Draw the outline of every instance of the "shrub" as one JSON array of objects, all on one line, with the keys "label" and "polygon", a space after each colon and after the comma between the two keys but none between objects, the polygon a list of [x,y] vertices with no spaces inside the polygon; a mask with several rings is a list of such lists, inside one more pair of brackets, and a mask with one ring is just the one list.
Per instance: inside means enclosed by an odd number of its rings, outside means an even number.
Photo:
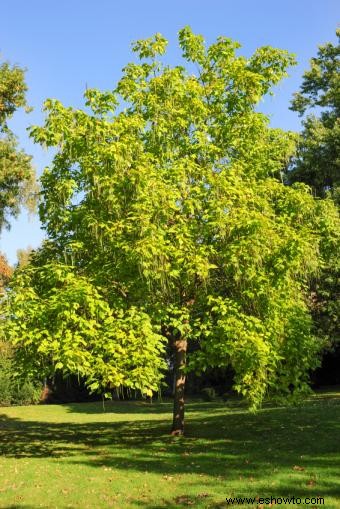
[{"label": "shrub", "polygon": [[203,400],[206,401],[214,401],[216,398],[216,392],[214,388],[212,387],[209,387],[202,389],[201,394]]},{"label": "shrub", "polygon": [[19,405],[35,404],[39,402],[42,390],[42,384],[31,380],[27,378],[25,379],[18,378],[15,373],[15,368],[13,358],[13,349],[9,344],[3,341],[0,341],[0,406]]},{"label": "shrub", "polygon": [[0,350],[0,406],[6,406],[11,404],[11,382],[9,374],[10,374],[11,361],[3,355]]}]

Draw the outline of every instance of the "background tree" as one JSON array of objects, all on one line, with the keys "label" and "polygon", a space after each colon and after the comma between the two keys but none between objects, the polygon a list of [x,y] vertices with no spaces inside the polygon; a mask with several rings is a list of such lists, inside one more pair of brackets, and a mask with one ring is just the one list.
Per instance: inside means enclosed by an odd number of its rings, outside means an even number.
[{"label": "background tree", "polygon": [[[3,61],[0,65],[0,232],[3,227],[10,228],[9,218],[17,216],[22,205],[33,212],[35,206],[37,189],[35,175],[31,163],[31,157],[18,148],[17,140],[7,123],[18,108],[27,107],[25,96],[27,89],[24,77],[24,70],[16,65],[12,65]],[[6,341],[3,335],[4,316],[1,316],[0,325],[0,404],[16,404],[37,402],[40,396],[41,388],[26,377],[18,381],[16,374],[16,369],[13,346]],[[14,268],[9,266],[5,256],[0,253],[0,300],[4,300],[9,282]]]},{"label": "background tree", "polygon": [[[340,57],[340,46],[339,42],[340,30],[336,31],[338,44],[327,43],[319,47],[317,56],[311,59],[310,69],[305,72],[300,90],[293,98],[291,109],[302,115],[308,114],[303,121],[303,129],[298,144],[298,149],[296,155],[292,160],[287,176],[290,183],[297,182],[303,182],[311,186],[315,195],[322,198],[328,194],[332,197],[336,204],[340,206]],[[324,254],[324,264],[321,271],[311,282],[311,292],[310,303],[315,324],[319,335],[327,338],[328,348],[339,348],[340,334],[340,277],[339,244],[333,244]],[[313,110],[318,115],[312,114]]]},{"label": "background tree", "polygon": [[[44,126],[31,129],[35,141],[58,149],[52,165],[43,172],[40,212],[49,240],[29,265],[18,272],[11,289],[8,334],[17,345],[26,363],[39,371],[52,364],[56,370],[84,375],[93,389],[126,386],[148,394],[157,388],[165,363],[160,359],[166,342],[172,347],[175,378],[173,433],[183,434],[185,377],[188,368],[203,371],[209,366],[231,366],[235,374],[234,386],[256,408],[268,393],[296,393],[306,389],[307,371],[316,365],[319,342],[313,336],[304,292],[309,278],[318,268],[320,243],[332,242],[336,216],[332,201],[315,201],[304,184],[288,187],[281,183],[280,172],[294,150],[294,135],[268,127],[268,118],[254,110],[259,100],[283,77],[294,58],[284,51],[268,47],[259,48],[249,59],[235,54],[240,45],[222,36],[208,48],[202,38],[187,27],[179,32],[179,42],[188,68],[163,65],[159,58],[166,50],[166,40],[160,35],[136,43],[133,48],[141,62],[128,64],[114,92],[85,91],[87,111],[66,108],[55,99],[45,102],[47,118]],[[196,347],[187,364],[188,344]]]},{"label": "background tree", "polygon": [[25,266],[30,262],[30,258],[33,254],[34,251],[32,247],[31,246],[27,246],[27,248],[22,248],[17,250],[17,265],[20,266]]},{"label": "background tree", "polygon": [[4,255],[0,253],[0,298],[4,295],[6,286],[7,286],[11,277],[13,272],[13,268],[9,265],[7,259]]},{"label": "background tree", "polygon": [[340,203],[340,118],[340,28],[336,33],[338,40],[338,45],[327,43],[319,47],[317,57],[312,58],[310,69],[304,74],[300,92],[296,93],[292,102],[291,109],[302,115],[314,110],[320,115],[316,116],[310,113],[303,121],[303,130],[299,141],[297,154],[293,161],[289,177],[290,182],[304,182],[312,187],[316,196],[324,197],[329,191],[336,202]]},{"label": "background tree", "polygon": [[27,106],[25,97],[27,89],[24,77],[24,70],[17,66],[12,66],[6,62],[0,64],[0,229],[4,226],[9,226],[8,220],[9,216],[16,216],[19,212],[21,205],[26,205],[30,210],[34,209],[36,193],[35,175],[31,165],[31,157],[18,148],[18,144],[15,136],[8,126],[8,121],[18,108]]}]

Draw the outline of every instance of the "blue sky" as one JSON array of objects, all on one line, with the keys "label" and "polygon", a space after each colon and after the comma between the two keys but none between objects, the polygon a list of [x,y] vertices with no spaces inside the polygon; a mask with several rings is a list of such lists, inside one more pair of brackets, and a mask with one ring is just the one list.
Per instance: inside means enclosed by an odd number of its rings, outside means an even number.
[{"label": "blue sky", "polygon": [[[271,116],[272,125],[286,129],[297,130],[301,127],[297,114],[288,110],[289,103],[294,91],[298,90],[303,72],[308,66],[309,59],[316,54],[317,46],[326,41],[335,41],[335,30],[340,18],[340,3],[335,0],[175,0],[127,0],[123,1],[105,0],[60,0],[52,2],[37,0],[23,1],[12,0],[1,4],[1,17],[0,52],[2,58],[27,68],[28,102],[35,109],[29,114],[18,112],[11,122],[11,126],[19,138],[20,145],[32,156],[38,175],[49,164],[50,155],[38,146],[34,145],[27,136],[26,129],[29,125],[42,123],[41,105],[47,97],[57,98],[67,105],[82,107],[82,94],[86,86],[112,90],[120,74],[121,69],[131,58],[130,46],[132,41],[160,32],[169,40],[168,60],[175,65],[180,57],[176,38],[178,30],[188,24],[195,32],[203,34],[208,44],[213,42],[217,36],[224,35],[237,40],[242,44],[241,53],[248,56],[260,45],[269,45],[286,49],[297,55],[298,65],[290,70],[290,76],[276,88],[274,97],[266,99],[260,109]],[[10,231],[1,233],[0,250],[5,252],[11,264],[16,261],[16,250],[30,245],[34,247],[39,245],[43,236],[37,217],[29,218],[25,212],[13,224]]]}]

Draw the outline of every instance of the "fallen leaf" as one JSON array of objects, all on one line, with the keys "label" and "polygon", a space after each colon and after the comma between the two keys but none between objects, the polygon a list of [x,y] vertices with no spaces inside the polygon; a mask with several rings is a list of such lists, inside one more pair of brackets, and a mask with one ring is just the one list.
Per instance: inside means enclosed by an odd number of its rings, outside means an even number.
[{"label": "fallen leaf", "polygon": [[314,479],[311,479],[307,481],[306,485],[310,487],[311,487],[315,486],[316,482]]},{"label": "fallen leaf", "polygon": [[192,505],[194,505],[195,502],[193,500],[186,496],[180,496],[175,499],[175,500],[177,504]]}]

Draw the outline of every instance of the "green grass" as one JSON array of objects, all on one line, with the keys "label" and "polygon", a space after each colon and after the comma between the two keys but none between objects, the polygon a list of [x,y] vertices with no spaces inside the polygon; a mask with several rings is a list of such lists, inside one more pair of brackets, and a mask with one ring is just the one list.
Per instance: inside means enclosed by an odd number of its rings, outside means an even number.
[{"label": "green grass", "polygon": [[[236,496],[267,496],[324,497],[326,505],[299,505],[305,507],[340,508],[340,391],[320,393],[298,407],[279,408],[269,406],[254,415],[238,404],[190,402],[187,406],[186,437],[173,437],[168,434],[171,417],[171,403],[156,404],[121,402],[106,403],[105,413],[100,403],[0,408],[0,507],[8,509],[65,508],[94,509],[117,508],[178,508],[191,506],[195,508],[227,508],[225,498]],[[246,504],[241,507],[258,507]],[[297,507],[291,504],[283,507]]]}]

